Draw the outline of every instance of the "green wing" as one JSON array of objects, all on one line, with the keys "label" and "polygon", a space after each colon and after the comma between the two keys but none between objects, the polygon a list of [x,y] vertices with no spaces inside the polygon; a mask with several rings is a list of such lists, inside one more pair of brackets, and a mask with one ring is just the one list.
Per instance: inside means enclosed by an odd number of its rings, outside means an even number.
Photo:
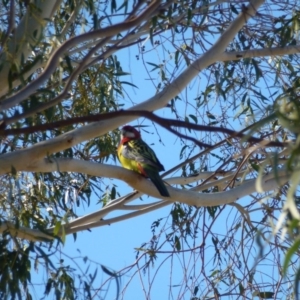
[{"label": "green wing", "polygon": [[167,197],[171,197],[164,183],[159,174],[159,171],[163,171],[164,169],[163,165],[159,161],[154,152],[146,143],[141,140],[131,140],[131,141],[124,143],[120,149],[121,153],[118,154],[121,162],[124,167],[135,171],[147,177],[151,180],[158,190],[162,196]]},{"label": "green wing", "polygon": [[160,171],[164,171],[164,168],[156,156],[153,150],[142,140],[132,140],[127,143],[124,146],[123,151],[122,149],[122,154],[125,158],[139,162],[144,165],[146,165],[151,168],[151,167],[155,169],[159,172]]}]

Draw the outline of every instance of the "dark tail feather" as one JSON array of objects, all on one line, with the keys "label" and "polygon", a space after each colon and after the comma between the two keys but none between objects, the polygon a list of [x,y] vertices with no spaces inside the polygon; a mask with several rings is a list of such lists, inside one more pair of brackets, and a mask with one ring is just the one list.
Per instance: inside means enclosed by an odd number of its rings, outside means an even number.
[{"label": "dark tail feather", "polygon": [[150,178],[153,183],[156,187],[159,192],[160,192],[161,196],[168,197],[170,197],[170,195],[162,179],[159,174],[154,174],[152,173]]}]

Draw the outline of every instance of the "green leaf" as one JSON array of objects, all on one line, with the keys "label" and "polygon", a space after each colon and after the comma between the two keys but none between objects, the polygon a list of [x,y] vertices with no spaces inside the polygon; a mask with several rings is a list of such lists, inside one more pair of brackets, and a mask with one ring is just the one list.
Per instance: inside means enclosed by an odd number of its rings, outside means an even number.
[{"label": "green leaf", "polygon": [[256,81],[258,81],[260,77],[263,77],[263,74],[256,60],[254,59],[251,60],[251,61],[254,67],[256,74]]},{"label": "green leaf", "polygon": [[180,52],[178,49],[175,53],[174,59],[176,67],[178,67],[178,61]]},{"label": "green leaf", "polygon": [[259,167],[256,163],[252,163],[250,162],[251,167],[257,172],[259,172]]},{"label": "green leaf", "polygon": [[93,21],[93,24],[94,30],[98,29],[98,16],[95,12],[92,17]]},{"label": "green leaf", "polygon": [[199,290],[199,286],[196,286],[194,289],[193,295],[196,296],[196,295]]},{"label": "green leaf", "polygon": [[289,264],[293,255],[298,252],[300,245],[300,239],[298,238],[288,250],[286,253],[283,264],[283,274],[286,275],[288,270]]},{"label": "green leaf", "polygon": [[197,125],[198,121],[197,117],[191,114],[189,114],[189,116],[192,120],[193,118],[193,120]]},{"label": "green leaf", "polygon": [[124,81],[120,81],[121,84],[129,85],[135,88],[139,88],[137,86],[130,82]]},{"label": "green leaf", "polygon": [[230,7],[233,13],[238,14],[239,14],[239,13],[233,4],[230,4]]},{"label": "green leaf", "polygon": [[180,251],[181,249],[181,245],[180,240],[177,235],[176,237],[175,235],[174,240],[175,238],[174,244],[177,251]]},{"label": "green leaf", "polygon": [[240,282],[239,287],[240,295],[244,295],[245,289],[241,283]]},{"label": "green leaf", "polygon": [[111,200],[114,200],[116,197],[116,189],[114,186],[111,190],[111,192],[110,196]]},{"label": "green leaf", "polygon": [[208,118],[213,119],[215,120],[216,118],[214,115],[207,111],[206,110],[206,114]]},{"label": "green leaf", "polygon": [[273,299],[274,295],[274,292],[258,292],[257,296],[263,299]]},{"label": "green leaf", "polygon": [[156,64],[149,62],[145,62],[148,64],[154,67],[152,70],[149,71],[151,72],[157,69],[160,69],[162,67],[160,65],[156,65]]},{"label": "green leaf", "polygon": [[128,0],[125,0],[122,5],[121,5],[117,11],[120,11],[124,6],[125,10],[124,11],[126,15],[128,8]]},{"label": "green leaf", "polygon": [[49,258],[49,254],[48,256],[39,246],[35,245],[35,250],[36,250],[40,253],[42,257],[45,261],[47,269],[49,267],[48,265],[50,265],[50,267],[54,270],[56,269],[52,262]]},{"label": "green leaf", "polygon": [[299,300],[299,290],[300,274],[300,268],[298,267],[294,282],[294,287],[296,298],[298,300]]},{"label": "green leaf", "polygon": [[111,11],[112,13],[115,12],[117,7],[116,0],[111,0]]},{"label": "green leaf", "polygon": [[179,154],[180,159],[182,159],[186,148],[188,148],[188,146],[187,145],[183,146],[183,147],[180,152],[180,156]]},{"label": "green leaf", "polygon": [[119,71],[113,73],[114,76],[124,76],[129,75],[132,73],[121,71],[123,70],[119,70]]},{"label": "green leaf", "polygon": [[54,235],[58,235],[59,232],[61,227],[61,222],[59,221],[57,221],[54,228],[53,233]]}]

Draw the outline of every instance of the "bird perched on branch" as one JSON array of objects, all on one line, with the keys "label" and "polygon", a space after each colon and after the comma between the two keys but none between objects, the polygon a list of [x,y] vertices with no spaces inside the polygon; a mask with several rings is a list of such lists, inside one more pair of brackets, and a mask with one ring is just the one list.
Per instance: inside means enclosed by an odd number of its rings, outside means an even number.
[{"label": "bird perched on branch", "polygon": [[125,168],[137,172],[145,177],[149,178],[153,183],[162,196],[166,197],[170,197],[169,193],[162,179],[159,174],[160,171],[164,171],[164,168],[156,156],[154,152],[141,138],[140,132],[131,126],[124,126],[121,130],[121,139],[120,143],[118,147],[117,154],[121,164]]}]

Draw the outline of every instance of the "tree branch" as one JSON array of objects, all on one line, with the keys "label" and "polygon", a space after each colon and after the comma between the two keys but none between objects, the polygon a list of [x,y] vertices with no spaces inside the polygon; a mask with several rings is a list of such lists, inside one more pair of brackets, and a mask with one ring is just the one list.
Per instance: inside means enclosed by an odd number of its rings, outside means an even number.
[{"label": "tree branch", "polygon": [[[124,181],[135,189],[143,193],[162,200],[160,193],[154,187],[153,183],[137,173],[120,167],[73,159],[57,159],[49,161],[47,158],[27,165],[25,168],[20,168],[16,165],[16,171],[49,172],[73,172],[82,173],[94,176],[113,178]],[[205,193],[201,194],[192,191],[175,189],[169,186],[167,188],[171,196],[163,199],[169,202],[179,201],[179,202],[200,207],[205,206],[214,206],[227,204],[235,201],[246,195],[250,194],[256,191],[256,187],[255,185],[256,179],[247,181],[243,184],[228,191],[209,194]],[[276,176],[272,173],[261,177],[261,185],[264,192],[276,189],[279,186],[287,182],[288,176],[284,170],[278,170]],[[164,180],[168,183],[168,178]]]},{"label": "tree branch", "polygon": [[28,85],[23,88],[18,92],[0,103],[0,112],[4,110],[8,109],[18,104],[22,101],[28,97],[34,92],[49,78],[56,68],[60,58],[72,47],[78,44],[94,38],[107,38],[129,29],[139,24],[148,18],[156,11],[160,4],[158,0],[156,1],[152,1],[145,11],[143,11],[140,15],[133,19],[113,25],[109,27],[97,30],[80,35],[75,37],[68,40],[64,43],[54,52],[52,56],[49,60],[44,70],[38,78],[34,80]]},{"label": "tree branch", "polygon": [[[120,117],[121,116],[132,116],[144,117],[158,124],[181,138],[189,139],[197,144],[201,147],[211,147],[211,145],[201,143],[195,139],[182,134],[172,129],[171,126],[190,129],[198,131],[211,132],[217,132],[227,134],[231,138],[242,138],[249,142],[258,143],[268,143],[268,146],[283,147],[287,146],[287,143],[269,141],[249,136],[246,134],[239,131],[232,130],[224,127],[201,125],[190,123],[184,121],[164,118],[158,116],[149,111],[133,111],[128,110],[124,111],[119,111],[93,115],[71,118],[54,122],[27,127],[12,129],[0,129],[0,135],[4,136],[26,134],[56,129],[85,122],[93,122],[106,120]],[[4,120],[2,127],[6,126],[6,120]]]},{"label": "tree branch", "polygon": [[1,221],[0,228],[0,233],[8,232],[14,237],[24,239],[35,242],[38,241],[45,241],[43,242],[51,241],[54,237],[49,234],[47,234],[39,230],[22,227],[17,227],[12,223],[8,221]]},{"label": "tree branch", "polygon": [[241,60],[241,59],[257,57],[275,56],[279,56],[295,54],[300,53],[300,45],[296,45],[294,46],[279,47],[260,49],[252,49],[244,51],[224,52],[219,56],[219,60],[222,61]]}]

